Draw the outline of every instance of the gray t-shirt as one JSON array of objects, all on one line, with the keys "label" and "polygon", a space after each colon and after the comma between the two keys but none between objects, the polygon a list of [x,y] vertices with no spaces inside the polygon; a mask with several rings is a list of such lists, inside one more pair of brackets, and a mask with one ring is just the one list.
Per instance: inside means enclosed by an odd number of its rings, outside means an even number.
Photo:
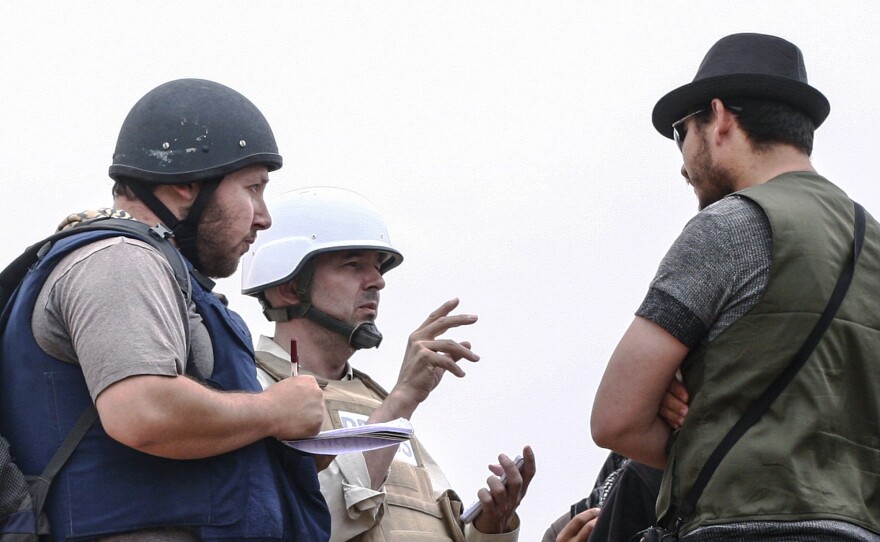
[{"label": "gray t-shirt", "polygon": [[130,376],[143,375],[177,376],[186,373],[188,354],[184,316],[189,327],[195,375],[210,375],[213,363],[213,352],[207,331],[192,301],[188,301],[175,281],[172,269],[164,256],[146,243],[125,237],[115,237],[90,244],[67,255],[52,271],[38,297],[32,319],[32,327],[37,344],[47,353],[61,360],[81,365],[93,400],[108,386]]},{"label": "gray t-shirt", "polygon": [[751,200],[736,195],[725,198],[709,206],[689,221],[662,261],[645,299],[636,314],[662,327],[684,344],[691,348],[712,340],[757,304],[767,284],[772,258],[772,240],[769,222],[763,210]]},{"label": "gray t-shirt", "polygon": [[[208,332],[192,301],[187,299],[175,280],[172,268],[163,255],[146,243],[126,237],[116,237],[95,242],[76,250],[62,259],[49,276],[37,299],[32,319],[32,327],[37,344],[47,353],[63,361],[81,365],[93,401],[109,386],[128,377],[140,375],[178,376],[186,373],[204,378],[212,373],[213,352]],[[165,527],[98,538],[100,542],[192,542],[199,539],[188,527]],[[189,355],[184,325],[189,326],[191,351]]]}]

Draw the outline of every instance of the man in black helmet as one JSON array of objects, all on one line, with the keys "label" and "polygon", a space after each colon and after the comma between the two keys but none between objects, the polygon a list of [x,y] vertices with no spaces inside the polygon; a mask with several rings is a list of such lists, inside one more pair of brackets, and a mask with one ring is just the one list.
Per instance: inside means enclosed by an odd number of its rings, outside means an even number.
[{"label": "man in black helmet", "polygon": [[[591,422],[593,437],[599,445],[665,471],[657,504],[659,523],[689,541],[758,540],[880,540],[880,402],[880,357],[880,225],[833,184],[816,173],[810,159],[814,132],[831,110],[825,96],[808,84],[801,50],[782,38],[758,34],[735,34],[721,39],[708,51],[693,81],[666,94],[654,107],[653,124],[662,135],[676,141],[683,158],[682,174],[695,191],[701,210],[688,224],[665,257],[643,303],[610,360],[596,395]],[[661,397],[679,370],[691,398],[681,427],[673,427],[657,415]]]},{"label": "man in black helmet", "polygon": [[107,231],[80,233],[55,244],[19,288],[9,325],[3,330],[3,386],[2,427],[27,474],[39,474],[83,410],[94,401],[99,418],[55,480],[46,503],[55,539],[142,540],[327,540],[330,520],[319,490],[313,458],[284,448],[276,439],[297,439],[317,434],[323,422],[323,396],[314,378],[303,375],[262,393],[256,377],[251,338],[243,321],[213,294],[211,278],[229,276],[258,233],[272,224],[262,196],[271,172],[283,164],[270,127],[258,109],[240,93],[211,81],[188,79],[169,82],[149,92],[134,106],[122,126],[109,175],[115,180],[113,209],[70,215],[61,228],[101,215],[132,219],[150,225],[152,236],[169,239],[181,252],[190,275],[181,282],[167,256],[142,239]]}]

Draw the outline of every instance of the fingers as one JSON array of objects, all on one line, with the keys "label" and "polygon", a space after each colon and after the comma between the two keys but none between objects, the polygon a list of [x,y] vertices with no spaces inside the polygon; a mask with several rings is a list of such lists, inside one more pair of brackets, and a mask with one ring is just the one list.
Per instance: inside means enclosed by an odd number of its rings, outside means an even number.
[{"label": "fingers", "polygon": [[556,539],[556,542],[586,542],[595,527],[600,510],[599,508],[591,508],[580,513],[570,520],[568,524],[562,529]]},{"label": "fingers", "polygon": [[440,340],[423,341],[419,344],[428,350],[448,356],[452,361],[456,362],[463,358],[473,362],[479,361],[480,357],[470,349],[470,343],[465,344],[464,342],[460,343],[449,339],[438,339]]},{"label": "fingers", "polygon": [[524,462],[520,473],[523,481],[522,484],[521,497],[525,495],[528,487],[536,472],[536,461],[534,452],[530,446],[524,446],[523,453]]},{"label": "fingers", "polygon": [[300,376],[284,379],[272,385],[263,393],[273,404],[272,408],[275,414],[279,418],[277,430],[273,434],[278,438],[285,440],[293,440],[310,436],[318,433],[323,425],[325,409],[322,390],[313,376]]},{"label": "fingers", "polygon": [[683,403],[689,403],[689,395],[684,383],[674,378],[671,383],[667,391]]},{"label": "fingers", "polygon": [[488,466],[495,476],[490,476],[487,480],[487,488],[478,490],[478,497],[482,506],[482,511],[475,521],[475,525],[479,531],[487,534],[505,532],[509,530],[517,508],[522,500],[535,473],[535,456],[530,446],[526,446],[523,451],[523,464],[522,469],[517,468],[516,463],[504,454],[499,455],[499,464]]},{"label": "fingers", "polygon": [[663,396],[658,414],[674,429],[679,429],[683,424],[688,412],[688,403],[689,395],[683,383],[674,378]]},{"label": "fingers", "polygon": [[411,340],[431,340],[453,328],[465,325],[470,325],[476,322],[478,318],[476,315],[466,314],[461,314],[449,316],[450,312],[458,306],[459,302],[458,298],[454,298],[446,302],[437,309],[431,313],[428,317],[411,336]]},{"label": "fingers", "polygon": [[404,361],[405,364],[410,363],[421,364],[431,369],[440,369],[451,373],[460,378],[465,376],[465,372],[456,363],[463,359],[473,362],[479,361],[480,357],[471,350],[471,343],[467,341],[458,342],[450,339],[438,339],[437,337],[452,328],[472,324],[477,321],[477,316],[464,314],[448,316],[451,310],[458,306],[459,300],[455,298],[446,302],[433,312],[420,328],[411,334]]},{"label": "fingers", "polygon": [[459,302],[460,302],[458,298],[454,298],[445,302],[431,313],[429,315],[425,321],[421,324],[420,329],[425,327],[437,320],[439,318],[447,315],[458,306]]},{"label": "fingers", "polygon": [[680,407],[673,404],[666,404],[673,400],[666,399],[670,396],[666,395],[661,404],[659,412],[660,417],[666,421],[673,429],[680,429],[682,426],[686,417],[687,407],[683,406],[684,410]]},{"label": "fingers", "polygon": [[315,454],[313,456],[315,464],[316,470],[320,472],[327,468],[333,461],[337,457],[334,455],[325,455]]}]

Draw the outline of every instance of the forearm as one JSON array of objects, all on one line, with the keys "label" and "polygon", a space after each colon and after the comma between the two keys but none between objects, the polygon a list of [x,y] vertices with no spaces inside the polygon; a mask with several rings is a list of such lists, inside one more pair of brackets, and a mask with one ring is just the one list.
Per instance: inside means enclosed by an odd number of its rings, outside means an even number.
[{"label": "forearm", "polygon": [[[608,389],[601,386],[592,410],[591,427],[593,437],[597,445],[656,468],[666,468],[666,446],[672,429],[656,412],[652,414],[653,407],[649,406],[639,411],[629,411],[622,405],[608,397]],[[621,397],[616,391],[611,394]]]},{"label": "forearm", "polygon": [[236,392],[223,392],[211,389],[187,377],[168,377],[143,375],[127,378],[108,387],[98,396],[96,404],[103,426],[110,436],[123,444],[143,452],[172,459],[196,459],[225,453],[245,446],[265,437],[275,435],[281,426],[276,414],[277,410],[267,403],[263,394]]},{"label": "forearm", "polygon": [[667,445],[671,432],[670,426],[658,416],[647,425],[630,427],[615,434],[605,436],[599,445],[614,451],[631,459],[658,469],[664,469],[667,461]]},{"label": "forearm", "polygon": [[597,390],[591,418],[591,431],[596,444],[646,464],[659,468],[666,467],[666,445],[672,429],[658,414],[664,394],[689,349],[663,329],[647,320],[636,317],[613,353]]},{"label": "forearm", "polygon": [[[367,424],[387,422],[400,418],[411,419],[418,404],[415,400],[408,400],[394,389],[392,391],[379,407],[371,414],[367,421]],[[384,484],[392,461],[400,446],[396,445],[365,452],[363,456],[370,476],[372,489],[377,490]]]}]

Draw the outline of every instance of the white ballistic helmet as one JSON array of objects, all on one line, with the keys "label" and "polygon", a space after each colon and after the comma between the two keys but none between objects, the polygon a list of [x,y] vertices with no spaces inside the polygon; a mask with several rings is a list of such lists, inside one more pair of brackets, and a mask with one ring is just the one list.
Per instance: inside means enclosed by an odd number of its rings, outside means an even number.
[{"label": "white ballistic helmet", "polygon": [[402,254],[391,245],[387,229],[378,209],[364,197],[352,191],[333,187],[311,187],[288,192],[267,203],[272,220],[272,227],[259,233],[255,242],[243,257],[242,294],[256,295],[265,290],[293,279],[315,255],[325,252],[347,250],[376,250],[387,254],[379,269],[383,274],[403,262]]}]

